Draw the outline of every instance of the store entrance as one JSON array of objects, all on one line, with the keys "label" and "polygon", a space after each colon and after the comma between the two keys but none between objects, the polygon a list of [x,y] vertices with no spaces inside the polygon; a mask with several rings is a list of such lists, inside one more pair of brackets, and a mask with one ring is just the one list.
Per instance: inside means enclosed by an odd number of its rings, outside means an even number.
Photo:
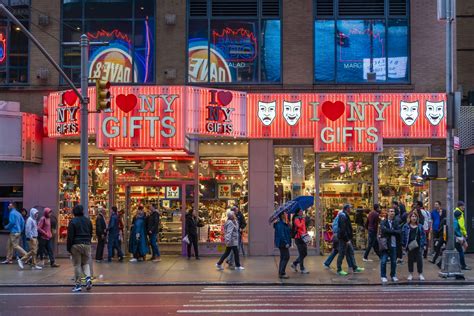
[{"label": "store entrance", "polygon": [[147,216],[151,213],[152,207],[156,207],[160,213],[160,225],[158,241],[161,254],[173,254],[178,255],[182,253],[182,243],[184,224],[184,218],[186,210],[193,207],[194,197],[194,185],[186,182],[155,182],[151,183],[126,183],[119,186],[116,196],[117,206],[123,212],[124,226],[124,240],[128,251],[128,246],[131,226],[139,205],[143,205]]}]

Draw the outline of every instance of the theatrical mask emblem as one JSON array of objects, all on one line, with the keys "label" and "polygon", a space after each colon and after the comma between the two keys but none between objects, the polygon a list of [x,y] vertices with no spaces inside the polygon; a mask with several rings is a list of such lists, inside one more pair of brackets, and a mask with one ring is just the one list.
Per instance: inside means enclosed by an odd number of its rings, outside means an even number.
[{"label": "theatrical mask emblem", "polygon": [[298,121],[301,116],[301,101],[294,102],[290,102],[284,101],[283,111],[283,115],[285,119],[290,126],[294,126]]},{"label": "theatrical mask emblem", "polygon": [[411,126],[415,123],[419,115],[419,102],[417,101],[413,102],[409,102],[401,101],[400,106],[400,115],[403,121],[406,125]]},{"label": "theatrical mask emblem", "polygon": [[276,116],[276,101],[265,103],[267,102],[263,102],[259,101],[258,106],[258,116],[260,120],[265,126],[269,126],[272,123]]},{"label": "theatrical mask emblem", "polygon": [[426,105],[425,114],[430,123],[435,126],[439,124],[444,116],[444,101],[435,102],[427,101],[426,100]]}]

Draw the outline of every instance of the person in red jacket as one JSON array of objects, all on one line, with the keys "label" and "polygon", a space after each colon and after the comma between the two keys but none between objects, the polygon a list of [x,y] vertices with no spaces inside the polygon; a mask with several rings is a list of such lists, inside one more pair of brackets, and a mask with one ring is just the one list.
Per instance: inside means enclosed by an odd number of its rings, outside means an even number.
[{"label": "person in red jacket", "polygon": [[293,226],[295,243],[297,247],[299,256],[296,260],[292,263],[291,268],[294,272],[297,272],[297,267],[299,263],[301,273],[306,274],[310,272],[304,268],[304,259],[307,255],[307,245],[302,237],[307,234],[306,226],[306,222],[303,214],[303,210],[300,209],[297,213],[293,218]]},{"label": "person in red jacket", "polygon": [[39,249],[38,254],[41,260],[44,260],[45,255],[48,255],[50,262],[51,267],[59,267],[59,265],[55,263],[55,260],[52,248],[52,240],[51,219],[51,215],[52,211],[49,207],[44,209],[44,214],[41,218],[38,224]]}]

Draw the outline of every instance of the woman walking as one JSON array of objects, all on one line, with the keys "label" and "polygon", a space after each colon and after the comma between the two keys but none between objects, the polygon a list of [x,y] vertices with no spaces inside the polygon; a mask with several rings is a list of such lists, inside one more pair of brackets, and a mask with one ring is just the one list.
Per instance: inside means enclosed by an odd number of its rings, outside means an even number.
[{"label": "woman walking", "polygon": [[408,266],[409,274],[407,279],[410,281],[413,280],[414,263],[417,262],[417,270],[421,281],[425,280],[423,273],[423,260],[422,255],[426,240],[425,233],[423,229],[423,225],[419,223],[419,217],[418,212],[415,210],[409,214],[408,218],[408,222],[403,227],[403,233],[402,238],[403,248],[407,251],[408,255]]},{"label": "woman walking", "polygon": [[290,258],[289,248],[291,247],[291,242],[290,227],[289,227],[286,213],[282,212],[279,216],[278,221],[274,224],[275,236],[274,234],[275,247],[279,248],[280,253],[279,272],[279,278],[286,279],[290,278],[286,275],[286,267],[288,262]]},{"label": "woman walking", "polygon": [[144,208],[141,204],[138,208],[137,214],[132,221],[132,225],[130,237],[130,241],[129,252],[134,255],[130,262],[137,262],[139,259],[145,261],[146,256],[149,251],[147,239],[146,228],[146,220]]},{"label": "woman walking", "polygon": [[219,260],[216,265],[218,270],[223,270],[222,264],[229,255],[232,250],[234,255],[235,265],[237,270],[244,270],[244,267],[240,266],[239,252],[238,250],[239,226],[236,220],[234,212],[228,209],[227,214],[227,220],[224,226],[224,232],[226,248],[224,253]]},{"label": "woman walking", "polygon": [[303,210],[300,209],[297,213],[293,218],[293,228],[295,231],[295,243],[297,247],[298,251],[298,258],[292,263],[291,267],[294,272],[297,272],[298,266],[299,264],[300,268],[300,272],[303,274],[307,274],[310,272],[305,269],[304,264],[304,259],[307,255],[307,244],[303,241],[303,237],[307,234],[306,226],[306,222],[303,214]]}]

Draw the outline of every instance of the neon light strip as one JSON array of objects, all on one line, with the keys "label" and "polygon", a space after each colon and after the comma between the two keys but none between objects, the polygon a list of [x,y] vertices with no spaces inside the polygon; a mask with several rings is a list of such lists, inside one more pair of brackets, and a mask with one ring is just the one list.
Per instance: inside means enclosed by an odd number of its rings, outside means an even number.
[{"label": "neon light strip", "polygon": [[145,66],[145,75],[144,82],[147,82],[148,80],[149,65],[150,53],[150,32],[148,23],[148,19],[145,20],[146,36],[146,49]]},{"label": "neon light strip", "polygon": [[0,33],[0,45],[4,46],[3,47],[3,55],[0,60],[0,63],[4,62],[6,58],[7,54],[7,50],[6,39],[5,35],[2,33]]}]

